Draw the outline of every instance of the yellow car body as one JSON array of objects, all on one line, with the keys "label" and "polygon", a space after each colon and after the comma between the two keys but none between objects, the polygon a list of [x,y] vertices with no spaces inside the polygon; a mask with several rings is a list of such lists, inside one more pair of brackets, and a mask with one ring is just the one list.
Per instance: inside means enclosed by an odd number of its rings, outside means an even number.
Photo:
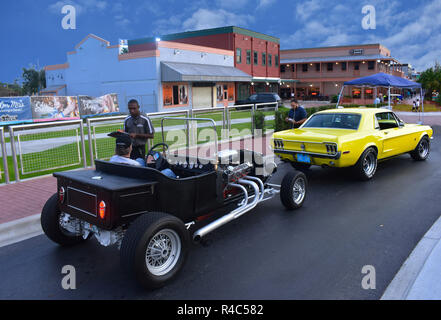
[{"label": "yellow car body", "polygon": [[[406,153],[414,151],[421,140],[425,136],[432,140],[433,131],[430,126],[404,123],[391,110],[376,108],[347,108],[345,109],[332,109],[315,113],[299,128],[274,133],[271,145],[274,153],[283,160],[302,164],[335,167],[350,167],[356,165],[364,151],[371,147],[376,150],[378,160],[382,160]],[[331,126],[326,127],[329,122]],[[357,119],[360,119],[357,126]]]}]

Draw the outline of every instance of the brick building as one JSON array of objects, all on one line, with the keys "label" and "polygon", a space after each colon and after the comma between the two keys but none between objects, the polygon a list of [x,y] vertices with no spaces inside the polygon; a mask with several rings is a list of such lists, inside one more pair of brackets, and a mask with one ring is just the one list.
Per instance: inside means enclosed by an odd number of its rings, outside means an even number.
[{"label": "brick building", "polygon": [[[297,99],[306,100],[325,99],[339,93],[344,82],[347,81],[381,72],[403,77],[402,65],[393,57],[388,49],[380,44],[366,44],[360,45],[325,47],[285,50],[281,50],[281,73],[282,83],[280,91],[282,98],[287,98],[294,92]],[[371,103],[376,93],[374,89],[366,88],[356,88],[346,87],[343,94],[347,98],[352,97],[352,102]],[[294,84],[283,80],[286,79],[294,81]]]},{"label": "brick building", "polygon": [[163,41],[209,47],[234,52],[234,67],[252,76],[252,82],[235,83],[236,100],[246,99],[251,93],[258,92],[278,92],[279,88],[280,74],[279,62],[280,52],[280,42],[278,38],[237,27],[231,26],[226,27],[186,32],[132,40],[128,40],[128,50],[131,53],[157,49],[159,43]]}]

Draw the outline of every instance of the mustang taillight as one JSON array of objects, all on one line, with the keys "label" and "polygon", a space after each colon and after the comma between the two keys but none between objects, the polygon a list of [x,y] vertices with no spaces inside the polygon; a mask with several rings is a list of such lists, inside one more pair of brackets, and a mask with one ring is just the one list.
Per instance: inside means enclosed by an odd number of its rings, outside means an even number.
[{"label": "mustang taillight", "polygon": [[283,140],[275,139],[274,141],[274,145],[276,149],[284,149],[284,144]]},{"label": "mustang taillight", "polygon": [[102,200],[99,204],[99,215],[101,219],[104,219],[105,218],[106,206],[105,202],[103,201]]},{"label": "mustang taillight", "polygon": [[60,203],[64,203],[65,197],[65,191],[64,187],[61,187],[59,190],[59,199]]}]

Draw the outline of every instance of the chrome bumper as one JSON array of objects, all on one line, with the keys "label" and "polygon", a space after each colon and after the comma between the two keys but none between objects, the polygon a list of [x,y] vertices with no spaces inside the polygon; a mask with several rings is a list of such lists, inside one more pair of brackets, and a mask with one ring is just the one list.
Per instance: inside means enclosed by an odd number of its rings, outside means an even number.
[{"label": "chrome bumper", "polygon": [[321,158],[337,160],[340,159],[341,155],[341,152],[338,152],[335,154],[330,155],[328,154],[315,153],[299,151],[294,151],[279,149],[273,149],[273,152],[276,153],[287,154],[295,156],[296,154],[309,155],[310,157],[317,158]]}]

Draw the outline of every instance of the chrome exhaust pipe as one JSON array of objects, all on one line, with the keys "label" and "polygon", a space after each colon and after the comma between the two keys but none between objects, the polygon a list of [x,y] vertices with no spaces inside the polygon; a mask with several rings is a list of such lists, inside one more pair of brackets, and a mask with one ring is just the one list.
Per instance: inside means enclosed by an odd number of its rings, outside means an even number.
[{"label": "chrome exhaust pipe", "polygon": [[[241,184],[234,184],[232,183],[228,186],[236,187],[242,189],[244,196],[243,204],[228,214],[227,214],[212,222],[198,230],[193,234],[193,240],[198,241],[207,234],[211,232],[229,222],[239,217],[249,211],[253,209],[258,204],[260,197],[259,186],[255,182],[243,179],[239,179],[237,182]],[[246,189],[242,184],[251,186],[254,190],[255,195],[253,200],[248,204],[248,193]]]},{"label": "chrome exhaust pipe", "polygon": [[[263,200],[265,191],[264,182],[263,184],[262,180],[256,177],[250,176],[246,176],[242,178],[254,181],[258,183],[260,187],[260,189],[259,202]],[[257,197],[257,194],[256,195]]]}]

